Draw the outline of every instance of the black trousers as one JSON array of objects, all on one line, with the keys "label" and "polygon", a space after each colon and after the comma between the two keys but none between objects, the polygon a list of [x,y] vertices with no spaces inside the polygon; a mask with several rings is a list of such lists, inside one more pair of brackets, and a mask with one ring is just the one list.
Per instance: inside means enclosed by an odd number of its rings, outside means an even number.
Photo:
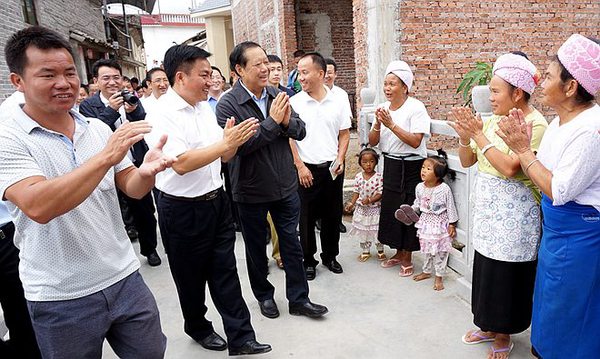
[{"label": "black trousers", "polygon": [[18,271],[19,259],[19,252],[13,242],[15,226],[10,222],[1,228],[2,232],[0,235],[0,303],[2,307],[5,323],[9,330],[10,334],[10,340],[6,342],[0,340],[0,358],[41,358],[28,310],[21,281],[20,280]]},{"label": "black trousers", "polygon": [[262,203],[236,203],[239,211],[243,236],[245,241],[248,272],[251,286],[255,297],[258,301],[273,299],[274,293],[274,286],[267,280],[268,268],[268,259],[266,253],[266,241],[267,231],[269,227],[267,221],[267,212],[270,212],[279,240],[281,258],[284,263],[284,269],[286,276],[286,297],[290,303],[303,303],[309,301],[308,295],[309,289],[303,265],[302,249],[296,231],[300,206],[299,195],[295,192],[291,195],[278,201]]},{"label": "black trousers", "polygon": [[321,227],[320,236],[322,253],[321,258],[324,263],[334,260],[339,253],[339,242],[340,236],[339,225],[342,214],[343,188],[344,173],[339,175],[333,181],[327,164],[320,166],[306,164],[313,176],[313,185],[307,188],[300,186],[299,193],[301,202],[300,221],[300,236],[303,250],[305,266],[314,266],[319,263],[314,257],[317,251],[315,228],[316,219],[321,218]]},{"label": "black trousers", "polygon": [[140,253],[144,256],[148,256],[156,250],[157,244],[157,231],[156,233],[157,222],[154,214],[155,210],[153,199],[151,193],[149,193],[139,200],[129,197],[119,190],[118,193],[119,199],[125,202],[129,213],[133,219],[133,223],[138,233],[138,237],[140,245]]},{"label": "black trousers", "polygon": [[207,308],[205,304],[206,285],[208,285],[213,302],[222,319],[226,336],[231,346],[241,346],[247,341],[256,338],[250,320],[250,313],[243,299],[234,256],[235,235],[229,201],[222,190],[213,200],[192,202],[167,197],[163,194],[159,195],[158,208],[159,225],[162,237],[165,238],[171,271],[177,290],[184,319],[184,331],[195,340],[201,340],[213,332],[212,323],[205,318]]}]

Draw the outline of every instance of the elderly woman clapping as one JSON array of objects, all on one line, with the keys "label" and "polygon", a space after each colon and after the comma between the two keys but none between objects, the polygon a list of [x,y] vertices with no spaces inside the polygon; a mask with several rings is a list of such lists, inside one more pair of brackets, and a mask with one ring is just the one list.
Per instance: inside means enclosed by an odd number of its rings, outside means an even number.
[{"label": "elderly woman clapping", "polygon": [[548,67],[542,84],[543,102],[555,110],[558,115],[548,128],[537,153],[529,145],[530,130],[521,111],[513,109],[509,116],[501,121],[498,133],[518,157],[521,166],[527,175],[542,191],[543,232],[535,285],[532,325],[532,342],[535,352],[545,359],[560,358],[599,358],[600,351],[600,264],[600,108],[595,102],[594,96],[600,89],[600,46],[598,41],[574,34],[560,48],[557,55]]}]

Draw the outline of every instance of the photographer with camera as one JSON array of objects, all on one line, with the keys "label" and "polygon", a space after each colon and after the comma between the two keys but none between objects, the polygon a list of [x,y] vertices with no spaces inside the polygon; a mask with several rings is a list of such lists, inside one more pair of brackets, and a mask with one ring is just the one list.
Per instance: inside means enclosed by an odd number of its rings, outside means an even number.
[{"label": "photographer with camera", "polygon": [[[92,71],[94,78],[94,83],[98,85],[100,91],[82,102],[78,111],[85,116],[99,119],[106,124],[114,131],[126,121],[132,122],[144,120],[146,116],[145,110],[137,97],[132,93],[123,89],[123,79],[121,67],[115,59],[100,59],[93,64]],[[118,191],[119,199],[121,206],[124,221],[129,233],[134,225],[138,233],[141,254],[147,258],[150,266],[157,266],[161,264],[161,260],[156,251],[157,241],[157,235],[156,231],[157,223],[154,215],[155,209],[152,197],[148,194],[141,199],[133,199]],[[142,139],[131,147],[128,156],[136,166],[140,166],[148,149],[146,142]]]}]

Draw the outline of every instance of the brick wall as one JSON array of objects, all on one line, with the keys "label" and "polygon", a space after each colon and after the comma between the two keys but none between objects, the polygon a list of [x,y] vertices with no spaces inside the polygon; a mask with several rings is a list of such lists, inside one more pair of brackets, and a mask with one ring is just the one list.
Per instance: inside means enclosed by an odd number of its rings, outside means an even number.
[{"label": "brick wall", "polygon": [[[102,2],[98,0],[44,0],[46,1],[35,1],[37,18],[40,25],[45,26],[57,31],[67,38],[69,35],[69,30],[80,30],[97,39],[105,41],[104,27],[100,7]],[[24,24],[21,7],[21,1],[17,0],[2,0],[2,6],[0,6],[0,46],[3,50],[7,40],[11,34],[29,25]],[[14,90],[8,78],[9,73],[6,64],[3,53],[0,59],[0,102],[14,91]]]},{"label": "brick wall", "polygon": [[[552,0],[526,1],[500,0],[492,1],[415,1],[400,2],[400,25],[397,31],[397,40],[401,45],[401,58],[411,64],[415,73],[413,95],[424,102],[433,118],[446,119],[446,113],[451,107],[462,103],[462,97],[454,93],[464,74],[474,67],[475,61],[486,61],[492,63],[497,56],[516,49],[525,52],[542,73],[547,66],[551,55],[555,54],[561,43],[573,33],[581,33],[589,36],[600,37],[600,2],[596,0],[576,0],[564,1]],[[357,29],[355,29],[356,60],[359,71],[356,81],[357,88],[362,88],[366,82],[360,71],[367,57]],[[364,9],[366,2],[362,0],[355,0],[355,23],[363,25],[366,21]],[[552,112],[540,106],[538,97],[534,93],[533,104],[548,116]]]}]

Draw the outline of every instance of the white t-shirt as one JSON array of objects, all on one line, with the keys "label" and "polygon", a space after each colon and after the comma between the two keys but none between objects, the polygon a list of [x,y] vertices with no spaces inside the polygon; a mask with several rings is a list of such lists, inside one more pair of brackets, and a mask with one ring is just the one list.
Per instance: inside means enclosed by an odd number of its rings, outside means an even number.
[{"label": "white t-shirt", "polygon": [[297,142],[298,152],[300,157],[304,163],[315,164],[321,164],[330,161],[334,161],[338,155],[339,131],[351,128],[351,122],[350,118],[338,101],[328,88],[324,86],[327,92],[325,98],[320,102],[309,96],[306,92],[302,91],[290,98],[290,103],[294,110],[305,123],[306,129],[306,135],[304,139]]},{"label": "white t-shirt", "polygon": [[335,85],[333,85],[332,89],[331,87],[331,92],[334,96],[339,102],[340,106],[342,106],[344,111],[345,111],[347,117],[352,118],[352,112],[349,98],[347,92],[341,88]]},{"label": "white t-shirt", "polygon": [[[116,192],[115,174],[131,166],[131,161],[126,157],[107,172],[99,184],[83,202],[68,212],[53,219],[46,224],[37,223],[12,203],[6,202],[16,227],[15,244],[20,250],[19,274],[23,285],[26,299],[32,301],[52,301],[76,299],[95,293],[112,285],[134,272],[140,265],[124,228]],[[0,197],[4,197],[6,189],[25,178],[40,176],[50,179],[70,173],[101,151],[105,146],[112,132],[108,126],[97,119],[86,118],[74,111],[70,112],[75,120],[75,130],[72,142],[63,135],[44,128],[24,113],[19,106],[13,116],[0,123]]]},{"label": "white t-shirt", "polygon": [[559,125],[559,117],[555,118],[549,125],[542,139],[537,156],[543,165],[552,172],[552,189],[553,205],[557,206],[566,204],[570,200],[582,205],[591,205],[600,212],[600,108],[597,104],[591,108],[584,111],[575,118],[563,125]]},{"label": "white t-shirt", "polygon": [[[215,115],[207,101],[200,102],[193,106],[188,103],[171,88],[158,99],[156,109],[146,117],[153,127],[152,131],[144,137],[150,147],[156,146],[161,136],[167,133],[168,139],[163,149],[164,154],[176,157],[189,150],[203,148],[222,140],[223,136],[223,129],[218,125]],[[211,163],[203,167],[182,175],[177,174],[171,167],[156,175],[156,188],[170,195],[191,198],[198,197],[223,186],[220,174],[221,166],[221,160],[217,159]]]},{"label": "white t-shirt", "polygon": [[[418,147],[414,148],[400,140],[394,133],[385,126],[381,126],[379,146],[382,152],[394,155],[402,155],[415,154],[425,158],[427,157],[426,143],[430,133],[430,129],[431,119],[423,103],[415,98],[408,97],[404,104],[398,109],[390,112],[392,119],[397,126],[404,130],[414,134],[420,133],[424,134],[422,141]],[[386,102],[380,106],[389,110],[390,102]],[[375,125],[376,121],[374,121],[373,126]]]}]

